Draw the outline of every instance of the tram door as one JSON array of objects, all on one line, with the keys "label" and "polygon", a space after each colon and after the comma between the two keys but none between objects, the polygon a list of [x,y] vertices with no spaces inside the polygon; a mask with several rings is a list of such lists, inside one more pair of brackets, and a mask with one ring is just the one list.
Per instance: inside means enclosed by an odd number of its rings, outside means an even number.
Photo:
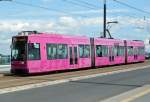
[{"label": "tram door", "polygon": [[111,46],[109,48],[109,61],[112,62],[113,62],[115,58],[114,55],[114,48],[115,47]]},{"label": "tram door", "polygon": [[69,57],[70,69],[73,69],[78,67],[78,47],[75,45],[71,45],[73,46],[69,46]]},{"label": "tram door", "polygon": [[138,49],[136,48],[134,48],[134,60],[137,60],[138,58]]}]

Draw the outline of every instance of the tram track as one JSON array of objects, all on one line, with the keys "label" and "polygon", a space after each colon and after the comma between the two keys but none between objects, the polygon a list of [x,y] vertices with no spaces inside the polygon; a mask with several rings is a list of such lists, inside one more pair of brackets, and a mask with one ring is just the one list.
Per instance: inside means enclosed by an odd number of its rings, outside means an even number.
[{"label": "tram track", "polygon": [[130,64],[126,65],[112,66],[107,67],[99,68],[84,70],[72,71],[61,73],[57,73],[42,75],[25,76],[23,77],[24,76],[19,76],[4,74],[1,76],[0,77],[0,89],[12,87],[20,86],[24,85],[40,83],[50,81],[60,80],[74,77],[84,76],[96,74],[101,73],[110,72],[120,70],[126,69],[130,69],[138,67],[147,66],[145,65],[150,65],[150,61],[148,60],[143,63]]}]

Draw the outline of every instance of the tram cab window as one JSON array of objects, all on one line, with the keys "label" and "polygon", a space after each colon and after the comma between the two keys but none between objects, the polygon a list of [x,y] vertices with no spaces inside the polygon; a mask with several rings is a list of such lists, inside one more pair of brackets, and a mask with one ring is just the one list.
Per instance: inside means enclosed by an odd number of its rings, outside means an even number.
[{"label": "tram cab window", "polygon": [[29,43],[28,46],[28,59],[31,60],[40,60],[40,44],[38,43]]},{"label": "tram cab window", "polygon": [[24,38],[20,38],[16,39],[18,38],[13,38],[12,42],[11,53],[11,60],[14,61],[25,61],[26,59],[26,39]]}]

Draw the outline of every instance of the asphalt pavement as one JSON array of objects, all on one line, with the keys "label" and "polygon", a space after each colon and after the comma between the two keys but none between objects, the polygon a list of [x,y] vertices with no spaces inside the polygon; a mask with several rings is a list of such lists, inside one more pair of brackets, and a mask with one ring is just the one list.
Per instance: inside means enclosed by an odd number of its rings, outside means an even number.
[{"label": "asphalt pavement", "polygon": [[66,83],[49,86],[45,87],[32,89],[28,90],[11,93],[4,94],[0,95],[0,102],[45,102],[99,102],[101,101],[120,94],[136,88],[142,87],[142,86],[150,84],[150,68],[145,68],[147,69],[142,69],[134,71],[121,73],[112,75],[104,76],[93,78],[77,81],[73,81]]}]

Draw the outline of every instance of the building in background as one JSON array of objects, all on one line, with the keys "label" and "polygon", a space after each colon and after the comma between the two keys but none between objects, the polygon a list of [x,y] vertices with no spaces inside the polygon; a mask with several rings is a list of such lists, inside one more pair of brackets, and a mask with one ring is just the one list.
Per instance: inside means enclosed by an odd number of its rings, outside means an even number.
[{"label": "building in background", "polygon": [[149,53],[150,53],[150,38],[147,38],[145,41],[145,51]]},{"label": "building in background", "polygon": [[145,55],[146,59],[150,59],[150,38],[149,38],[145,40]]}]

